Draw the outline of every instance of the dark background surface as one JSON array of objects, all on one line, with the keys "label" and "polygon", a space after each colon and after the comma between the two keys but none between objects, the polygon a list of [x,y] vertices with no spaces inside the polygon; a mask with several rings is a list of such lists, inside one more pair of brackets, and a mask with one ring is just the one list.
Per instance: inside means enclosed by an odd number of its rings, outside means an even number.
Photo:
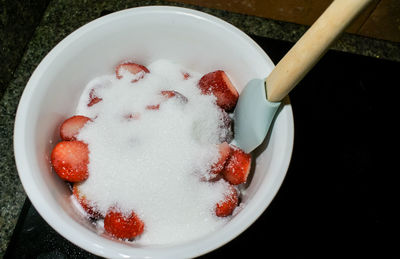
[{"label": "dark background surface", "polygon": [[23,54],[26,49],[26,45],[29,41],[33,34],[35,29],[39,23],[43,13],[50,0],[27,0],[23,1],[19,0],[0,0],[1,11],[0,18],[0,36],[1,42],[0,59],[2,63],[0,66],[0,99],[8,84],[14,75],[14,72]]},{"label": "dark background surface", "polygon": [[[399,215],[396,211],[399,205],[398,182],[398,169],[393,167],[396,156],[395,134],[398,133],[396,103],[398,99],[395,93],[399,85],[397,77],[400,72],[400,63],[330,50],[290,95],[294,115],[295,129],[294,147],[291,163],[286,177],[280,190],[274,200],[260,218],[242,234],[226,245],[204,256],[204,258],[218,258],[232,254],[245,257],[282,257],[307,258],[311,256],[322,257],[356,257],[399,258]],[[27,199],[22,211],[15,231],[4,258],[97,258],[72,244],[56,233],[40,216]],[[287,42],[258,37],[254,37],[276,64],[293,44]]]}]

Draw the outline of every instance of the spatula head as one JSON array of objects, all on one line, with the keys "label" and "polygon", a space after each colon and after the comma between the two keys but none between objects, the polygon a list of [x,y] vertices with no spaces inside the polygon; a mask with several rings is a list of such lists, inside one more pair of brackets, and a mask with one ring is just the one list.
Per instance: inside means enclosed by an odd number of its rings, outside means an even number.
[{"label": "spatula head", "polygon": [[265,80],[257,79],[252,79],[246,86],[240,95],[237,105],[234,112],[234,122],[235,144],[248,153],[252,151],[262,143],[268,132],[274,117],[280,105],[280,102],[271,102],[267,100],[266,89],[264,84]]}]

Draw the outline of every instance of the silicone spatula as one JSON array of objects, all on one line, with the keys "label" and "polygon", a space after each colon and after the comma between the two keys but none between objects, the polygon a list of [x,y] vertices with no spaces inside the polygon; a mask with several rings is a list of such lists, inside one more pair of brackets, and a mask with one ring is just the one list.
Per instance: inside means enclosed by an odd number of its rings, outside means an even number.
[{"label": "silicone spatula", "polygon": [[372,0],[335,0],[316,21],[290,50],[280,61],[266,79],[254,79],[249,82],[241,93],[236,107],[234,112],[235,138],[236,144],[246,152],[251,152],[263,142],[270,128],[271,124],[283,98],[288,94],[318,61],[322,57],[329,47],[351,22]]}]

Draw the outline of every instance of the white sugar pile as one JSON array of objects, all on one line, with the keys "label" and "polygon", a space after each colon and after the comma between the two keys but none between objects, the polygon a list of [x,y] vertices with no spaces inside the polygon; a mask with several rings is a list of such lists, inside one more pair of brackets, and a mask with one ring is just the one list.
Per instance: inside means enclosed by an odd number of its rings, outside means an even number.
[{"label": "white sugar pile", "polygon": [[[226,219],[215,216],[215,205],[223,198],[229,184],[223,180],[212,182],[202,181],[213,163],[217,161],[219,156],[217,145],[227,133],[225,127],[221,126],[221,113],[215,102],[215,97],[202,95],[196,85],[201,75],[195,72],[186,70],[176,64],[161,59],[147,66],[150,72],[137,82],[131,83],[135,77],[128,72],[123,73],[123,78],[119,80],[113,75],[99,77],[91,81],[82,95],[76,113],[96,119],[86,124],[77,138],[89,144],[89,177],[80,187],[81,193],[94,203],[103,214],[111,207],[116,205],[124,211],[134,210],[145,224],[145,231],[135,242],[142,244],[161,244],[182,242],[199,237],[216,229],[224,223]],[[163,90],[175,90],[187,98],[187,103],[179,98],[166,99],[159,93]],[[89,93],[94,88],[101,101],[90,107],[87,106]],[[146,109],[146,106],[160,104],[159,110]],[[183,72],[189,72],[190,76],[186,81],[183,76]]]}]

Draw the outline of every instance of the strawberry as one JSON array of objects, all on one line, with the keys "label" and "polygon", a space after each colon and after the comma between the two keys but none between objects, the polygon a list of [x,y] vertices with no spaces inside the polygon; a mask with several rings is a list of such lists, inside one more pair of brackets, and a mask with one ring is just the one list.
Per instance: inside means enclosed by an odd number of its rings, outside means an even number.
[{"label": "strawberry", "polygon": [[229,157],[230,153],[230,147],[228,143],[226,142],[224,142],[218,145],[219,153],[219,158],[217,162],[212,165],[210,172],[210,174],[215,176],[219,174],[223,170],[226,163]]},{"label": "strawberry", "polygon": [[142,234],[144,230],[144,223],[132,210],[129,214],[125,215],[116,209],[112,207],[107,213],[104,219],[104,228],[106,232],[117,238],[126,239],[131,239],[137,236]]},{"label": "strawberry", "polygon": [[251,155],[246,153],[239,148],[235,146],[231,146],[231,154],[222,172],[225,180],[234,185],[237,185],[246,182],[248,175],[250,171],[251,163]]},{"label": "strawberry", "polygon": [[122,74],[122,70],[125,70],[129,72],[134,75],[141,73],[138,78],[132,81],[133,82],[135,82],[144,77],[144,74],[150,72],[145,66],[138,64],[130,62],[126,62],[126,63],[119,64],[116,68],[116,75],[117,79],[121,79],[123,76]]},{"label": "strawberry", "polygon": [[235,208],[237,207],[238,203],[238,192],[236,188],[230,185],[227,192],[226,191],[224,199],[217,203],[216,207],[215,212],[218,217],[225,217],[231,215]]},{"label": "strawberry", "polygon": [[183,78],[185,80],[189,79],[191,77],[189,73],[187,72],[182,72]]},{"label": "strawberry", "polygon": [[134,112],[136,113],[129,113],[124,115],[124,118],[129,121],[133,120],[137,120],[140,119],[140,113]]},{"label": "strawberry", "polygon": [[54,148],[51,154],[51,162],[55,171],[61,179],[71,182],[79,182],[88,179],[88,170],[87,166],[89,161],[89,152],[87,144],[80,141],[60,141]]},{"label": "strawberry", "polygon": [[163,90],[162,92],[161,90],[161,94],[168,99],[176,96],[176,92],[177,93],[179,92],[167,90]]},{"label": "strawberry", "polygon": [[[186,97],[180,93],[176,91],[168,90],[163,90],[159,93],[161,93],[161,95],[167,99],[175,98],[181,102],[182,103],[187,103],[188,101],[187,97]],[[154,105],[147,105],[146,108],[148,110],[159,110],[161,104],[158,104]]]},{"label": "strawberry", "polygon": [[216,70],[218,71],[211,72],[203,76],[199,81],[198,85],[202,92],[202,94],[213,94],[217,98],[216,102],[218,106],[227,111],[233,110],[236,105],[239,95],[236,89],[231,82],[225,72],[221,70]]},{"label": "strawberry", "polygon": [[90,107],[99,102],[102,101],[102,98],[98,97],[95,91],[95,89],[91,89],[91,90],[89,94],[89,104],[88,102],[87,106]]},{"label": "strawberry", "polygon": [[60,135],[63,141],[64,140],[76,140],[76,137],[82,127],[89,121],[91,121],[91,119],[87,117],[79,115],[77,115],[69,118],[63,122],[60,128]]},{"label": "strawberry", "polygon": [[93,206],[91,204],[87,199],[85,195],[82,195],[80,191],[79,190],[79,183],[75,183],[72,190],[73,192],[73,194],[81,206],[90,217],[93,218],[97,219],[101,217],[101,213]]},{"label": "strawberry", "polygon": [[168,99],[175,97],[176,98],[183,103],[187,103],[188,101],[187,97],[186,97],[180,93],[176,91],[170,90],[165,90],[161,91],[161,94]]}]

